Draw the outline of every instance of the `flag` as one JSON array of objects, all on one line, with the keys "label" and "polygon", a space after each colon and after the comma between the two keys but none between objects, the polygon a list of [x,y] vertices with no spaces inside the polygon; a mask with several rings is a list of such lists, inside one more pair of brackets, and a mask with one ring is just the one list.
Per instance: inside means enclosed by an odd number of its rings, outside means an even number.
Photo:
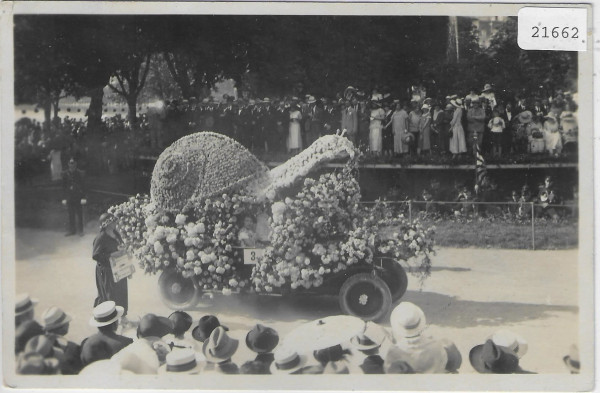
[{"label": "flag", "polygon": [[484,158],[477,143],[474,143],[475,152],[476,160],[476,185],[480,188],[487,177],[487,170]]}]

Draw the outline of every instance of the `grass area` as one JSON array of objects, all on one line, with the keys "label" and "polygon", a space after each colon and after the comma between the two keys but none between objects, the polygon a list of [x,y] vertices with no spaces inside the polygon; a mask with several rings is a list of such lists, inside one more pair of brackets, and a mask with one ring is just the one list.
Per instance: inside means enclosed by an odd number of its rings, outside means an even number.
[{"label": "grass area", "polygon": [[[450,220],[447,221],[422,222],[426,225],[435,225],[436,229],[435,237],[436,245],[446,247],[470,248],[532,249],[532,236],[531,223],[517,223],[501,221],[483,221],[461,222]],[[546,221],[536,221],[535,230],[535,249],[549,249],[547,250],[578,248],[578,227],[576,222],[568,222],[554,223]]]}]

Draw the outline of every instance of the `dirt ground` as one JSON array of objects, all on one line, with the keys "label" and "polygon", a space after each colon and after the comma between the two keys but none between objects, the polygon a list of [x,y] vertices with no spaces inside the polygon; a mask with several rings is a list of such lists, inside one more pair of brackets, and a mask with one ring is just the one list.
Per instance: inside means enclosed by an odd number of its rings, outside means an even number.
[{"label": "dirt ground", "polygon": [[[525,337],[529,344],[529,351],[521,360],[522,369],[539,373],[568,373],[561,359],[578,339],[578,312],[577,263],[577,250],[552,251],[455,249],[439,249],[433,263],[432,274],[421,288],[417,279],[409,275],[409,289],[402,300],[414,302],[424,309],[429,324],[428,333],[439,338],[447,337],[455,342],[463,357],[460,373],[475,373],[468,361],[468,352],[475,345],[481,343],[496,330],[501,328],[515,331]],[[88,324],[96,291],[94,277],[94,263],[91,258],[91,250],[95,229],[89,226],[84,237],[65,237],[58,231],[18,228],[16,232],[16,292],[27,292],[40,300],[36,310],[36,317],[53,304],[61,307],[73,316],[69,336],[76,342],[95,332]],[[243,339],[246,333],[255,323],[260,322],[277,329],[282,337],[301,323],[322,317],[340,313],[336,298],[288,298],[245,296],[223,297],[216,305],[206,309],[199,308],[190,312],[195,320],[208,313],[216,314],[222,322],[230,328],[233,335]],[[130,319],[150,312],[167,316],[171,311],[160,301],[157,283],[158,276],[143,275],[139,270],[129,282]],[[234,359],[241,363],[252,358],[245,345],[241,345]],[[387,319],[382,325],[390,327]]]}]

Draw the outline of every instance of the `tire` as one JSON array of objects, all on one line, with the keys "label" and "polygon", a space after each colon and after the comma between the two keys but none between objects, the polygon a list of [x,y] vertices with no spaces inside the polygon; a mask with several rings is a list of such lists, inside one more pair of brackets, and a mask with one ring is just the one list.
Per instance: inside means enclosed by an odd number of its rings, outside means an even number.
[{"label": "tire", "polygon": [[340,289],[339,296],[339,301],[340,307],[344,313],[350,315],[358,317],[366,321],[376,321],[381,319],[389,313],[392,302],[392,298],[390,290],[384,280],[370,273],[358,273],[348,278],[344,283]]},{"label": "tire", "polygon": [[406,292],[408,284],[408,279],[407,274],[403,267],[396,261],[392,259],[384,259],[382,265],[385,270],[381,277],[385,282],[390,290],[392,298],[392,302],[394,303],[401,299]]},{"label": "tire", "polygon": [[158,281],[159,289],[162,301],[170,308],[174,310],[184,310],[192,308],[196,305],[200,296],[200,291],[192,278],[183,278],[181,274],[172,269],[162,271]]}]

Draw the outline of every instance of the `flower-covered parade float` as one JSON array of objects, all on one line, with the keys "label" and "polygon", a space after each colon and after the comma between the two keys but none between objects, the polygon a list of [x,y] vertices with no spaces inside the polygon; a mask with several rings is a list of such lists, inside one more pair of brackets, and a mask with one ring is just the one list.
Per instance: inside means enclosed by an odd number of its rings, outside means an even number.
[{"label": "flower-covered parade float", "polygon": [[[270,170],[243,146],[228,137],[210,132],[200,132],[182,138],[171,145],[158,158],[152,175],[150,196],[139,195],[108,210],[117,217],[124,244],[147,274],[160,273],[159,285],[163,301],[175,310],[193,307],[203,299],[239,293],[265,295],[315,294],[338,296],[342,312],[374,321],[386,315],[392,304],[403,296],[407,287],[406,269],[421,280],[429,275],[433,250],[433,228],[424,228],[400,215],[394,215],[382,201],[365,207],[361,202],[357,165],[360,154],[349,140],[341,135],[328,135],[320,138],[306,149],[283,164]],[[323,165],[332,161],[343,162],[332,169]]]}]

